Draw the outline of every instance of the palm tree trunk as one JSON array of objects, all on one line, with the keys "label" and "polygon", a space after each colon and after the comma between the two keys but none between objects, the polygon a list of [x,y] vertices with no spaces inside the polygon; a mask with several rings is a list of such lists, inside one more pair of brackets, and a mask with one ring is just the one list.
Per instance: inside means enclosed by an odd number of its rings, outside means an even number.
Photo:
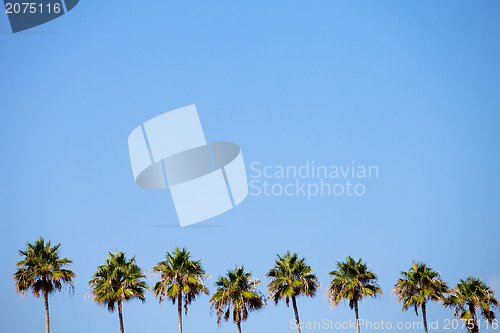
[{"label": "palm tree trunk", "polygon": [[178,321],[179,333],[182,333],[182,294],[179,294],[178,297],[178,302],[177,300],[178,306]]},{"label": "palm tree trunk", "polygon": [[237,322],[238,332],[241,333],[241,321],[239,321]]},{"label": "palm tree trunk", "polygon": [[357,333],[360,333],[359,320],[358,303],[356,300],[354,303],[355,316],[356,322],[356,329]]},{"label": "palm tree trunk", "polygon": [[423,322],[425,333],[428,333],[427,321],[426,312],[426,306],[425,301],[422,305],[422,312]]},{"label": "palm tree trunk", "polygon": [[300,327],[300,323],[298,311],[297,307],[296,300],[295,296],[292,296],[292,303],[295,315],[295,317],[297,328],[297,332],[299,333],[301,332]]},{"label": "palm tree trunk", "polygon": [[[474,306],[470,304],[469,305],[469,312],[471,313],[472,317],[472,325],[473,325],[470,331],[472,332],[470,333],[478,333],[479,331],[479,329],[476,318],[476,310]],[[468,322],[467,323],[468,325]]]},{"label": "palm tree trunk", "polygon": [[47,292],[43,292],[44,299],[45,315],[46,333],[50,333],[50,328],[49,311],[48,294]]},{"label": "palm tree trunk", "polygon": [[120,326],[120,333],[124,333],[123,317],[122,312],[122,303],[120,300],[118,303],[118,311]]},{"label": "palm tree trunk", "polygon": [[479,333],[479,327],[476,320],[477,319],[473,319],[473,327],[471,331],[473,333]]}]

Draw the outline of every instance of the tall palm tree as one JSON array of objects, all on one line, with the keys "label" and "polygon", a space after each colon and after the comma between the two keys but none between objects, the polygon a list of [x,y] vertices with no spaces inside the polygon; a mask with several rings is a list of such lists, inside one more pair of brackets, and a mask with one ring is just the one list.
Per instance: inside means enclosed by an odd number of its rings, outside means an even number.
[{"label": "tall palm tree", "polygon": [[223,317],[227,322],[232,311],[232,318],[238,328],[238,332],[241,333],[241,322],[247,320],[249,311],[262,309],[264,305],[264,297],[257,288],[261,281],[252,277],[252,272],[245,272],[244,267],[239,268],[235,266],[234,270],[228,270],[225,276],[219,276],[215,284],[217,288],[216,292],[212,295],[210,301],[212,309],[216,310],[217,316],[217,324],[220,325]]},{"label": "tall palm tree", "polygon": [[328,273],[333,278],[326,292],[326,296],[331,304],[338,305],[341,300],[349,300],[349,307],[355,311],[356,325],[357,333],[360,332],[358,304],[364,297],[375,297],[383,292],[377,283],[378,278],[376,274],[369,270],[368,265],[362,262],[361,258],[357,261],[349,256],[345,262],[337,262],[337,270]]},{"label": "tall palm tree", "polygon": [[495,298],[493,290],[478,278],[469,277],[465,280],[460,280],[460,281],[453,290],[451,290],[448,296],[444,301],[444,305],[447,307],[454,307],[455,311],[455,317],[465,320],[466,322],[467,331],[473,333],[479,332],[478,317],[476,311],[480,310],[483,318],[491,324],[495,318],[494,308],[498,308],[499,304],[498,300]]},{"label": "tall palm tree", "polygon": [[63,267],[73,262],[67,258],[60,258],[59,250],[61,243],[51,247],[51,241],[46,242],[42,236],[32,244],[28,242],[25,251],[20,250],[19,253],[23,258],[16,265],[17,269],[13,276],[17,293],[26,294],[30,289],[35,297],[39,298],[41,293],[44,298],[45,315],[46,333],[50,332],[49,306],[48,299],[50,294],[56,291],[60,291],[64,285],[68,285],[72,291],[74,288],[72,280],[75,278],[75,273],[68,269],[64,269]]},{"label": "tall palm tree", "polygon": [[115,253],[109,253],[108,257],[103,265],[98,266],[97,270],[93,277],[89,282],[93,299],[96,303],[106,306],[110,312],[114,312],[115,308],[118,308],[118,312],[120,327],[120,333],[124,333],[123,317],[122,308],[124,302],[134,299],[138,299],[145,303],[145,291],[148,289],[143,272],[136,262],[135,257],[127,260],[124,253],[116,251]]},{"label": "tall palm tree", "polygon": [[266,277],[271,279],[268,285],[268,297],[273,299],[276,306],[279,301],[284,299],[287,306],[289,306],[289,301],[291,298],[294,311],[297,331],[299,333],[301,332],[299,316],[296,299],[300,295],[314,297],[320,282],[317,277],[313,272],[313,268],[305,263],[305,258],[299,258],[297,253],[292,254],[288,250],[284,256],[277,255],[273,268],[267,272]]},{"label": "tall palm tree", "polygon": [[428,333],[426,305],[428,301],[442,301],[448,290],[448,286],[441,278],[440,274],[429,267],[425,263],[413,262],[413,266],[406,272],[401,272],[402,277],[398,280],[393,289],[393,293],[398,297],[398,302],[403,302],[402,310],[405,311],[409,309],[409,307],[413,307],[417,316],[418,316],[418,308],[421,307],[425,333]]},{"label": "tall palm tree", "polygon": [[182,333],[182,308],[184,303],[185,312],[187,315],[188,306],[200,293],[208,294],[208,290],[203,281],[207,275],[201,264],[201,260],[192,260],[190,252],[185,249],[176,248],[172,253],[167,253],[165,259],[152,268],[154,273],[159,273],[161,280],[156,282],[152,290],[155,296],[159,298],[160,304],[166,298],[170,299],[174,305],[177,301],[178,313],[178,323],[179,333]]}]

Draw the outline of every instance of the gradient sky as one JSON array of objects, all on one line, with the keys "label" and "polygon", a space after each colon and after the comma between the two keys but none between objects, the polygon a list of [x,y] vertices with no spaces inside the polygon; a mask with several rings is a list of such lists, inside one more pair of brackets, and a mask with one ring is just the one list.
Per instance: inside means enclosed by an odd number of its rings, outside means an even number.
[{"label": "gradient sky", "polygon": [[[0,14],[1,75],[0,104],[2,123],[0,138],[2,184],[0,214],[3,230],[0,243],[2,332],[41,332],[44,328],[43,302],[30,295],[23,298],[15,293],[12,276],[18,256],[17,251],[40,236],[62,243],[61,254],[74,260],[76,294],[60,293],[50,298],[52,332],[118,332],[118,317],[87,299],[88,281],[110,251],[124,251],[147,270],[177,246],[188,248],[214,278],[236,264],[243,264],[263,281],[276,255],[290,249],[307,258],[323,284],[316,298],[297,300],[302,321],[332,320],[347,321],[355,316],[346,304],[331,310],[323,298],[330,270],[347,255],[362,257],[379,276],[384,295],[360,304],[360,317],[373,321],[420,321],[411,310],[404,314],[390,291],[401,270],[409,268],[413,259],[425,261],[453,285],[470,274],[482,278],[500,294],[500,174],[500,2],[494,0],[472,1],[353,1],[301,1],[153,1],[147,2],[83,1],[65,16],[30,30],[12,35],[6,14]],[[329,165],[367,164],[379,166],[379,177],[366,182],[367,192],[363,197],[248,197],[240,206],[199,225],[180,229],[169,192],[142,190],[133,183],[126,138],[135,127],[158,114],[195,103],[208,141],[233,141],[241,146],[247,168],[255,160],[265,165],[300,165],[308,161]],[[167,302],[161,305],[149,293],[145,304],[133,301],[124,306],[125,332],[176,332],[176,308]],[[293,332],[289,327],[293,309],[271,304],[264,310],[253,313],[243,325],[243,332]],[[235,324],[228,323],[217,329],[215,314],[209,314],[208,295],[194,302],[184,323],[185,332],[236,332]],[[452,319],[453,311],[431,303],[428,313],[430,321]]]}]

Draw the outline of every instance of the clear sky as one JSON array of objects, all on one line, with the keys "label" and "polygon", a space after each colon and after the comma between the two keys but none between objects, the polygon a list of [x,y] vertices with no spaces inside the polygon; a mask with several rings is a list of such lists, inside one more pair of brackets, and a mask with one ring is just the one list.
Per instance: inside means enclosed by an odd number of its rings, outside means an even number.
[{"label": "clear sky", "polygon": [[[500,2],[494,0],[472,1],[334,1],[279,1],[83,1],[68,14],[30,31],[12,34],[5,14],[0,13],[0,105],[2,124],[0,134],[2,189],[0,193],[1,244],[0,307],[3,333],[43,331],[43,302],[30,295],[22,298],[15,293],[12,276],[18,256],[17,251],[40,236],[62,243],[62,255],[71,258],[76,275],[74,296],[63,293],[50,297],[52,332],[118,332],[118,317],[85,298],[90,278],[109,251],[124,251],[148,270],[176,246],[187,247],[213,277],[240,263],[264,281],[275,256],[289,249],[307,258],[323,284],[316,298],[297,300],[302,321],[347,321],[355,315],[343,304],[332,310],[322,298],[331,269],[348,255],[362,257],[379,276],[384,296],[361,303],[360,316],[372,321],[420,321],[413,312],[403,313],[390,291],[400,271],[410,267],[412,260],[426,261],[452,285],[471,274],[481,278],[500,294],[500,173]],[[249,196],[240,206],[197,226],[180,229],[169,192],[139,189],[134,183],[128,157],[127,136],[136,126],[161,113],[190,104],[196,104],[208,141],[231,141],[240,144],[249,174],[252,161],[267,165],[301,165],[308,161],[326,165],[377,165],[380,177],[366,181],[366,195],[317,198]],[[133,300],[124,306],[125,332],[176,332],[176,308],[167,302],[161,305],[149,293],[145,305]],[[271,304],[263,311],[252,313],[243,327],[243,332],[289,332],[293,309]],[[215,315],[210,314],[207,296],[200,297],[191,307],[184,322],[185,332],[235,332],[236,326],[229,322],[217,330]],[[432,303],[428,312],[430,320],[452,318],[453,311]]]}]

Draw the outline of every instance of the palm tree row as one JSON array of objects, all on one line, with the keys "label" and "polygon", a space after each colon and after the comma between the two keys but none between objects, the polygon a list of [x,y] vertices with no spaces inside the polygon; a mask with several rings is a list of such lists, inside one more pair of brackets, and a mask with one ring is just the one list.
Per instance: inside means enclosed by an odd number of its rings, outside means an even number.
[{"label": "palm tree row", "polygon": [[[401,303],[403,311],[413,308],[418,316],[421,309],[424,329],[427,333],[427,305],[430,301],[442,302],[444,306],[454,308],[456,317],[466,321],[467,332],[479,333],[478,313],[491,324],[495,318],[494,310],[499,304],[491,288],[473,276],[461,281],[452,289],[442,280],[440,274],[423,263],[414,262],[409,270],[402,272],[392,291]],[[64,267],[72,263],[68,258],[60,258],[60,243],[54,246],[40,237],[32,244],[28,243],[26,250],[18,252],[23,257],[17,264],[17,269],[14,275],[16,291],[23,294],[31,290],[36,299],[43,295],[45,311],[46,333],[50,332],[48,296],[66,286],[74,292],[73,280],[76,276],[74,272]],[[166,299],[177,305],[179,333],[182,333],[182,313],[187,314],[188,306],[201,294],[210,294],[204,280],[209,276],[204,270],[200,260],[194,260],[186,249],[177,248],[171,253],[167,253],[163,261],[158,262],[151,271],[159,279],[151,289],[155,298],[161,303]],[[89,284],[93,300],[113,312],[118,309],[120,333],[124,333],[122,306],[126,302],[135,298],[143,302],[148,289],[145,272],[136,264],[135,257],[126,259],[124,252],[109,253],[103,265],[99,265]],[[266,303],[266,298],[257,287],[262,283],[243,267],[236,266],[217,278],[214,284],[216,290],[211,296],[209,302],[219,325],[232,319],[241,333],[241,325],[252,311],[262,309]],[[269,279],[267,298],[277,305],[283,300],[288,307],[292,304],[297,331],[301,332],[297,298],[301,296],[314,297],[320,286],[319,280],[311,267],[298,254],[288,251],[282,256],[277,255],[273,266],[265,275]],[[359,304],[362,299],[382,295],[382,290],[378,284],[378,277],[362,259],[347,257],[345,261],[336,263],[336,269],[330,272],[331,280],[324,294],[332,307],[345,300],[355,314],[356,323],[359,323]],[[356,325],[357,333],[361,332],[360,325]]]}]

